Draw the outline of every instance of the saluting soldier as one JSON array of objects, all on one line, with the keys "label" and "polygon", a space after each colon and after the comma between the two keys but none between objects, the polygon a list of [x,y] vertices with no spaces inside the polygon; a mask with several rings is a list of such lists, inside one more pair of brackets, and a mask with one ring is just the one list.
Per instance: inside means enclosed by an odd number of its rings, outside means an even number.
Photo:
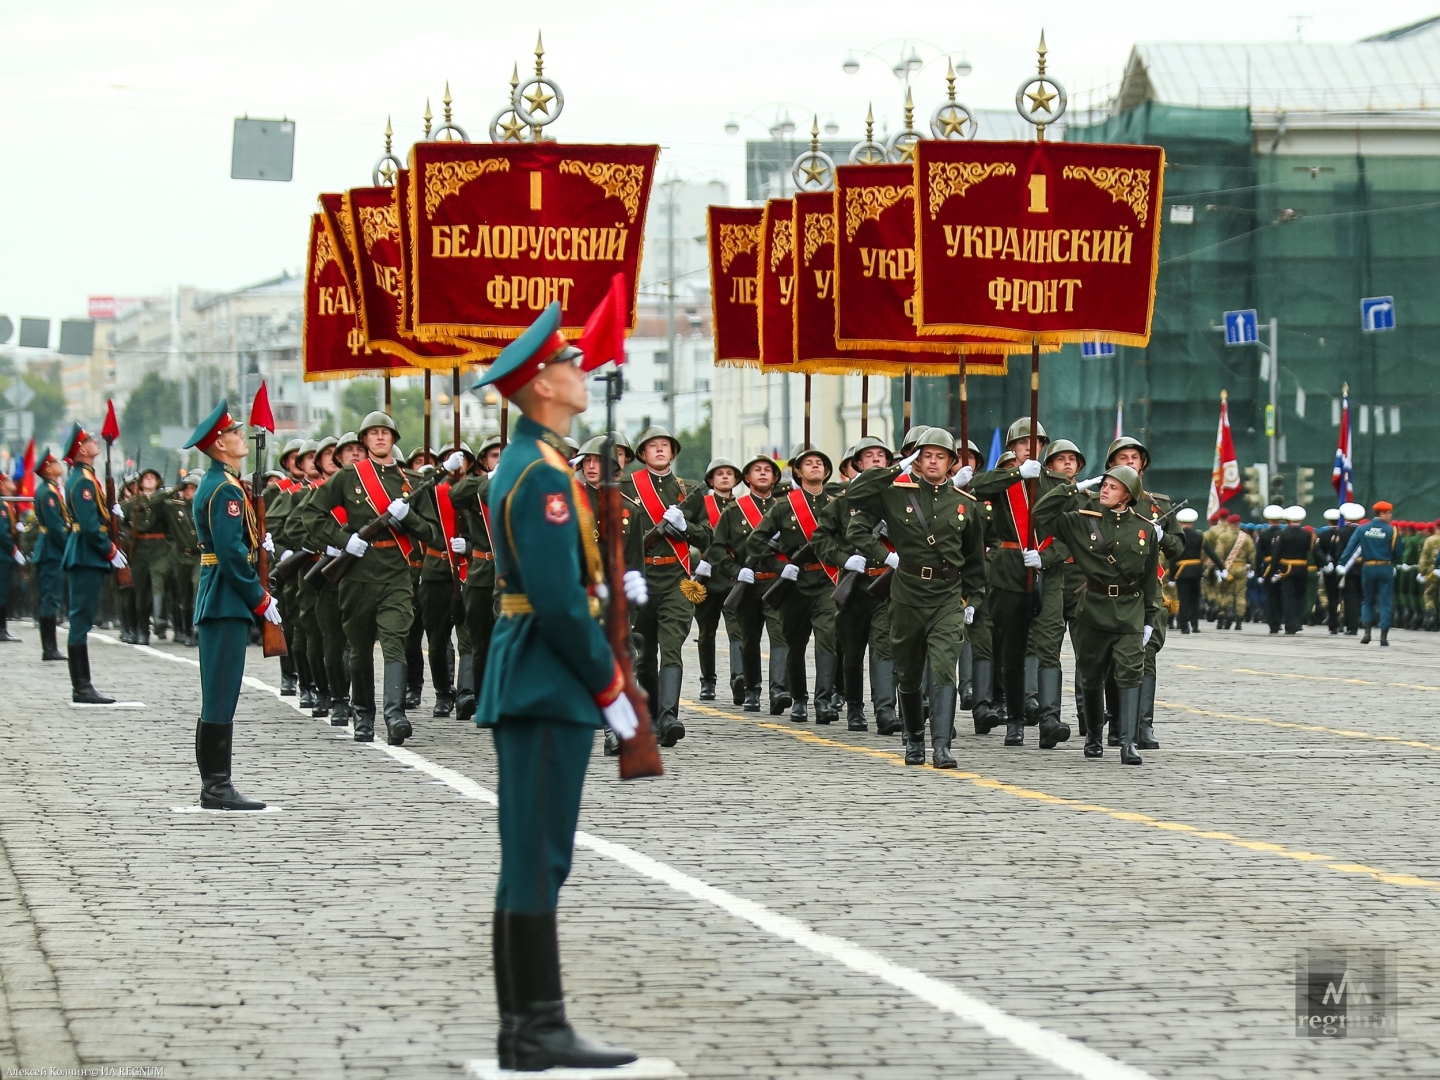
[{"label": "saluting soldier", "polygon": [[193,620],[195,595],[198,589],[201,563],[198,535],[193,518],[193,501],[201,479],[200,471],[192,470],[182,478],[176,490],[161,505],[164,527],[171,546],[171,571],[174,594],[175,643],[194,647],[198,644]]},{"label": "saluting soldier", "polygon": [[779,575],[778,558],[768,544],[770,537],[761,535],[767,544],[765,554],[757,559],[748,554],[749,539],[777,498],[775,488],[779,473],[776,463],[765,454],[756,454],[743,465],[740,476],[748,489],[723,510],[706,555],[713,577],[746,585],[737,613],[741,645],[742,680],[731,673],[732,698],[747,711],[759,711],[762,685],[760,643],[762,631],[769,636],[769,715],[779,715],[792,705],[787,688],[787,648],[779,614],[763,601],[763,593]]},{"label": "saluting soldier", "polygon": [[106,505],[104,488],[94,474],[93,463],[100,451],[99,441],[75,422],[66,441],[65,460],[70,466],[66,495],[72,527],[66,546],[62,564],[68,578],[69,598],[67,649],[73,702],[110,705],[115,699],[100,695],[92,685],[88,653],[88,634],[96,617],[103,580],[109,573],[129,565],[125,555],[110,539],[108,530],[113,508]]},{"label": "saluting soldier", "polygon": [[[890,640],[890,598],[875,599],[867,586],[899,563],[887,536],[887,526],[877,524],[868,541],[858,546],[849,539],[849,523],[855,512],[848,485],[822,510],[815,548],[823,561],[863,575],[852,588],[845,608],[836,611],[836,634],[843,665],[843,680],[847,709],[847,728],[852,731],[868,730],[864,709],[864,663],[868,646],[870,683],[877,733],[891,736],[902,728],[895,706],[894,668]],[[870,468],[887,468],[894,463],[893,454],[880,438],[865,435],[852,449],[846,461],[853,479]]]},{"label": "saluting soldier", "polygon": [[681,449],[680,442],[663,427],[653,426],[640,433],[637,443],[638,457],[645,465],[625,479],[621,490],[641,507],[640,527],[631,530],[630,543],[640,547],[651,602],[634,614],[633,629],[641,638],[635,676],[654,701],[654,723],[661,746],[671,747],[686,734],[677,712],[683,676],[682,650],[694,616],[695,603],[687,593],[703,592],[703,587],[692,581],[691,545],[704,552],[710,544],[711,531],[707,523],[688,520],[682,507],[693,486],[674,474],[673,464]]},{"label": "saluting soldier", "polygon": [[872,545],[875,530],[883,520],[895,552],[895,575],[891,593],[890,623],[907,765],[925,764],[923,690],[927,659],[933,682],[930,699],[932,763],[935,768],[955,768],[957,763],[951,751],[956,701],[956,671],[967,628],[984,596],[986,576],[983,529],[975,512],[977,501],[950,478],[956,454],[953,438],[942,428],[928,428],[916,438],[914,451],[897,465],[867,469],[850,484],[849,498],[854,511],[846,531],[849,541],[859,551]]},{"label": "saluting soldier", "polygon": [[203,808],[242,811],[262,810],[266,803],[244,798],[232,784],[233,719],[244,673],[245,653],[255,616],[277,624],[281,621],[279,606],[260,581],[253,562],[263,538],[258,536],[255,514],[240,479],[240,467],[249,453],[241,423],[228,414],[227,402],[223,398],[213,412],[199,424],[187,444],[212,459],[194,499],[195,525],[201,553],[201,574],[195,607],[199,639],[202,704],[196,731],[196,760],[202,783],[200,803]]},{"label": "saluting soldier", "polygon": [[[589,404],[585,378],[559,330],[560,312],[557,302],[496,358],[482,379],[516,404],[522,414],[490,482],[487,505],[494,526],[496,579],[503,614],[494,632],[476,719],[493,730],[497,760],[501,866],[493,920],[494,968],[499,1013],[498,1056],[500,1068],[527,1071],[561,1067],[615,1067],[635,1060],[634,1052],[587,1041],[566,1020],[556,925],[557,895],[569,872],[584,779],[597,728],[607,724],[628,739],[636,731],[637,717],[625,693],[621,672],[599,622],[603,570],[588,502],[571,470],[561,434]],[[644,574],[629,570],[624,584],[631,602],[643,602]]]},{"label": "saluting soldier", "polygon": [[1146,648],[1162,611],[1159,576],[1159,534],[1154,524],[1132,508],[1143,495],[1140,474],[1129,466],[1110,467],[1100,479],[1097,504],[1084,493],[1097,484],[1095,479],[1056,487],[1035,504],[1035,527],[1062,540],[1087,579],[1070,631],[1085,692],[1086,758],[1101,758],[1105,687],[1109,681],[1117,684],[1121,759],[1127,765],[1143,764],[1135,745],[1140,715],[1141,681],[1145,672]]},{"label": "saluting soldier", "polygon": [[64,588],[63,558],[72,523],[65,497],[60,485],[62,466],[48,446],[43,451],[35,469],[39,480],[34,507],[40,535],[31,556],[36,568],[39,597],[38,612],[42,649],[42,661],[56,661],[66,658],[58,648],[56,635]]},{"label": "saluting soldier", "polygon": [[[399,746],[414,733],[406,712],[407,638],[413,618],[412,562],[419,562],[418,545],[437,546],[440,538],[422,514],[411,515],[407,499],[413,478],[395,459],[394,448],[400,435],[394,421],[386,413],[375,411],[365,416],[358,434],[368,453],[326,480],[300,510],[307,533],[349,553],[358,560],[340,583],[339,598],[346,638],[350,648],[351,692],[355,741],[373,741],[376,705],[373,654],[377,639],[381,647],[384,665],[382,706],[388,744]],[[359,532],[384,513],[394,522],[383,537],[368,543]],[[343,526],[331,512],[343,508],[345,520]]]},{"label": "saluting soldier", "polygon": [[[701,686],[699,700],[716,701],[716,636],[722,615],[726,617],[730,656],[730,679],[733,687],[737,674],[743,679],[743,666],[737,616],[724,611],[724,601],[734,584],[733,579],[717,578],[712,565],[702,557],[696,566],[694,578],[705,586],[707,596],[695,609]],[[739,481],[739,467],[730,459],[718,456],[707,465],[704,487],[693,491],[682,507],[688,520],[703,521],[713,534],[723,512],[735,496],[735,489]]]},{"label": "saluting soldier", "polygon": [[1293,635],[1301,631],[1305,607],[1308,570],[1313,558],[1314,536],[1303,527],[1306,512],[1299,504],[1285,508],[1286,527],[1282,529],[1272,545],[1269,563],[1266,572],[1271,584],[1279,587],[1284,628],[1287,635]]}]

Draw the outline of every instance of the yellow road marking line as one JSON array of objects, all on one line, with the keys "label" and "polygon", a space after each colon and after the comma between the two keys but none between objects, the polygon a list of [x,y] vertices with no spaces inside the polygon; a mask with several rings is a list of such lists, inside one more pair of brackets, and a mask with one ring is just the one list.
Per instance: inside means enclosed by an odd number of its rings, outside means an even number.
[{"label": "yellow road marking line", "polygon": [[[1349,677],[1329,676],[1267,671],[1240,667],[1231,669],[1232,673],[1275,678],[1312,681],[1325,681],[1356,685],[1378,686],[1387,685],[1391,687],[1430,692],[1440,692],[1440,686],[1399,682],[1382,683],[1378,681]],[[1214,669],[1198,665],[1176,663],[1174,667],[1179,670],[1196,671],[1206,671]]]},{"label": "yellow road marking line", "polygon": [[1324,726],[1209,710],[1183,704],[1157,700],[1156,704],[1165,708],[1209,717],[1240,720],[1274,727],[1328,734],[1339,737],[1391,743],[1414,748],[1440,752],[1440,745],[1417,740],[1409,740],[1389,735],[1378,735],[1362,731],[1347,729],[1338,729]]},{"label": "yellow road marking line", "polygon": [[[1167,821],[1145,814],[1059,796],[962,770],[934,770],[927,767],[928,771],[950,779],[965,781],[975,787],[1000,792],[1020,799],[1069,808],[1080,812],[1100,814],[1119,821],[1147,826],[1162,831],[1183,833],[1202,839],[1215,841],[1230,847],[1270,854],[1297,862],[1318,864],[1334,872],[1368,877],[1383,884],[1440,891],[1440,882],[1409,874],[1396,874],[1362,864],[1341,862],[1333,856],[1296,849],[1265,841],[1249,840],[1224,831],[1206,830],[1184,823]],[[682,699],[681,704],[695,712],[782,733],[803,743],[847,751],[905,768],[903,755],[829,738],[810,730],[747,717]]]}]

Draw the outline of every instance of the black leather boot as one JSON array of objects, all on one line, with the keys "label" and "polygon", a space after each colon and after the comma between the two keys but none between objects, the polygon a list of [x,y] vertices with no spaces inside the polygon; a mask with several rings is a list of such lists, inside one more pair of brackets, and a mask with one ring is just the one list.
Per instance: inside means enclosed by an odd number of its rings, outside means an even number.
[{"label": "black leather boot", "polygon": [[447,718],[452,715],[456,704],[456,696],[454,692],[448,689],[438,689],[435,704],[432,710],[432,717]]},{"label": "black leather boot", "polygon": [[1104,699],[1103,690],[1087,688],[1084,691],[1084,705],[1083,709],[1085,738],[1084,755],[1088,758],[1103,758]]},{"label": "black leather boot", "polygon": [[958,766],[951,750],[954,733],[954,718],[958,691],[955,686],[934,685],[930,693],[930,720],[932,739],[932,765],[938,769],[952,769]]},{"label": "black leather boot", "polygon": [[1360,642],[1362,644],[1371,644],[1371,632],[1372,628],[1370,624],[1366,624],[1364,627],[1364,632]]},{"label": "black leather boot", "polygon": [[761,689],[758,685],[746,688],[744,692],[743,705],[744,710],[750,712],[760,712],[761,708],[760,698],[761,696]]},{"label": "black leather boot", "polygon": [[1140,689],[1139,709],[1136,742],[1137,748],[1143,750],[1157,749],[1161,746],[1156,739],[1153,726],[1153,719],[1156,691],[1156,675],[1143,675]]},{"label": "black leather boot", "polygon": [[57,623],[56,617],[40,617],[40,630],[42,642],[42,661],[59,661],[67,658],[58,648],[56,635]]},{"label": "black leather boot", "polygon": [[772,644],[770,649],[769,672],[769,685],[770,715],[777,717],[792,707],[792,697],[788,684],[788,649],[783,646],[777,647]]},{"label": "black leather boot", "polygon": [[972,713],[975,734],[980,735],[986,734],[999,724],[999,717],[992,698],[993,660],[978,659],[973,662],[974,702]]},{"label": "black leather boot", "polygon": [[958,708],[962,711],[971,711],[975,704],[973,643],[967,641],[963,646],[959,661],[959,673],[957,698]]},{"label": "black leather boot", "polygon": [[604,730],[604,736],[603,745],[604,755],[608,757],[614,757],[619,756],[621,749],[620,739],[613,729],[606,726]]},{"label": "black leather boot", "polygon": [[900,712],[904,733],[905,765],[925,765],[925,723],[922,695],[920,691],[906,692],[902,690],[899,694]]},{"label": "black leather boot", "polygon": [[891,736],[900,731],[902,726],[896,710],[894,667],[892,660],[877,659],[872,656],[869,665],[869,672],[871,681],[872,699],[877,731],[880,735]]},{"label": "black leather boot", "polygon": [[200,801],[201,808],[243,811],[263,810],[267,804],[259,801],[247,799],[234,788],[231,779],[231,760],[233,724],[206,723],[198,720],[196,732],[196,759],[202,782]]},{"label": "black leather boot", "polygon": [[1036,726],[1040,719],[1040,711],[1038,687],[1039,657],[1032,655],[1026,655],[1024,662],[1024,708],[1025,726]]},{"label": "black leather boot", "polygon": [[1037,697],[1039,724],[1039,744],[1041,749],[1052,749],[1060,743],[1068,740],[1071,734],[1070,728],[1060,720],[1062,685],[1062,670],[1058,667],[1037,668]]},{"label": "black leather boot", "polygon": [[1380,646],[1384,647],[1389,645],[1388,638],[1389,628],[1382,628],[1381,630],[1380,643],[1379,641]]},{"label": "black leather boot", "polygon": [[345,727],[351,722],[352,714],[348,698],[342,697],[330,698],[329,722],[332,727]]},{"label": "black leather boot", "polygon": [[68,646],[68,656],[69,668],[72,684],[72,701],[87,704],[113,704],[115,699],[101,695],[94,687],[91,681],[87,644],[77,644]]},{"label": "black leather boot", "polygon": [[376,709],[373,667],[365,668],[356,666],[352,671],[353,696],[352,700],[353,720],[353,737],[356,742],[371,742],[374,738],[374,724]]},{"label": "black leather boot", "polygon": [[499,1069],[515,1070],[514,1034],[516,1025],[510,979],[507,933],[507,911],[495,910],[492,917],[492,947],[493,967],[499,1023],[497,1035],[497,1055]]},{"label": "black leather boot", "polygon": [[738,706],[743,704],[745,700],[746,680],[744,673],[743,652],[741,643],[737,640],[730,642],[729,650],[730,656],[730,686],[732,694],[733,703]]},{"label": "black leather boot", "polygon": [[847,728],[851,731],[868,731],[868,726],[863,701],[848,701],[847,706]]},{"label": "black leather boot", "polygon": [[834,697],[835,689],[834,685],[837,665],[837,657],[835,653],[822,652],[817,648],[815,657],[816,671],[816,724],[826,725],[839,721],[838,710]]},{"label": "black leather boot", "polygon": [[699,700],[704,701],[716,701],[716,678],[712,676],[708,678],[702,676],[700,683]]},{"label": "black leather boot", "polygon": [[637,1059],[633,1051],[588,1040],[578,1034],[566,1019],[554,913],[528,914],[505,912],[505,960],[509,978],[510,1001],[514,1014],[514,1068],[518,1071],[540,1071],[555,1067],[578,1068],[615,1068]]},{"label": "black leather boot", "polygon": [[406,694],[407,664],[402,661],[391,661],[384,664],[383,703],[383,712],[388,744],[394,746],[403,745],[404,741],[414,733],[406,714]]},{"label": "black leather boot", "polygon": [[0,604],[0,643],[20,643],[21,639],[11,634],[8,629],[8,610],[6,606]]},{"label": "black leather boot", "polygon": [[679,702],[683,677],[683,669],[679,667],[665,667],[660,669],[658,677],[658,692],[659,714],[655,722],[657,737],[662,747],[671,747],[685,737],[686,730],[678,715]]},{"label": "black leather boot", "polygon": [[1080,733],[1086,737],[1088,744],[1089,732],[1086,716],[1085,694],[1081,675],[1077,667],[1073,675],[1074,697],[1074,703],[1078,728]]},{"label": "black leather boot", "polygon": [[1118,702],[1118,692],[1114,683],[1107,680],[1104,696],[1105,704],[1105,716],[1108,730],[1107,739],[1107,745],[1111,747],[1120,747],[1121,743]]},{"label": "black leather boot", "polygon": [[1120,688],[1118,696],[1119,721],[1121,744],[1121,762],[1126,765],[1139,765],[1143,762],[1134,744],[1138,724],[1140,695],[1140,687]]}]

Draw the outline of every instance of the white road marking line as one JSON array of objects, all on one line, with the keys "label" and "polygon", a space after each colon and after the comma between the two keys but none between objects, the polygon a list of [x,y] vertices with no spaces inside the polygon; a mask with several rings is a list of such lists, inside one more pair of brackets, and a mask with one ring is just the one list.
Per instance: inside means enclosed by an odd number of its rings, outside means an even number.
[{"label": "white road marking line", "polygon": [[533,1078],[542,1080],[680,1080],[688,1075],[669,1059],[657,1058],[641,1058],[627,1065],[611,1069],[591,1069],[558,1067],[543,1071],[523,1071],[501,1070],[497,1059],[471,1059],[464,1064],[465,1074],[478,1080],[515,1080],[519,1078]]},{"label": "white road marking line", "polygon": [[[1149,1074],[1030,1021],[1011,1015],[948,983],[889,960],[846,939],[816,931],[800,921],[771,910],[758,903],[716,887],[631,848],[578,830],[575,845],[613,860],[639,874],[717,908],[761,930],[900,989],[1007,1042],[1026,1053],[1086,1080],[1153,1080]],[[378,741],[369,745],[487,806],[498,806],[497,795],[472,779],[409,750]],[[246,675],[244,684],[279,696],[278,688]],[[167,654],[142,646],[134,646],[171,660]],[[298,703],[287,702],[300,712]]]},{"label": "white road marking line", "polygon": [[261,810],[243,811],[232,811],[215,808],[207,808],[196,805],[172,806],[171,812],[189,814],[212,814],[225,815],[237,819],[259,814],[281,812],[283,808],[275,805],[268,805]]},{"label": "white road marking line", "polygon": [[69,706],[74,709],[129,710],[136,710],[148,708],[144,702],[136,701],[116,701],[108,703],[100,703],[78,702],[70,701]]}]

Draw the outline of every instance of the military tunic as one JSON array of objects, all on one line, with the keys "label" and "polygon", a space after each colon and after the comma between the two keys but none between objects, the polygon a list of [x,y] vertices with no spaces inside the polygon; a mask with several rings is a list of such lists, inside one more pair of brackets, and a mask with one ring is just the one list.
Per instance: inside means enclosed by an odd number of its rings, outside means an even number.
[{"label": "military tunic", "polygon": [[198,534],[193,517],[193,501],[185,498],[178,491],[161,503],[165,530],[172,549],[171,564],[175,604],[177,636],[182,633],[190,634],[194,632],[193,613],[195,594],[198,589],[201,564]]},{"label": "military tunic", "polygon": [[[863,663],[867,646],[870,652],[872,675],[872,691],[878,693],[874,676],[874,664],[892,661],[889,595],[878,601],[868,592],[868,586],[888,570],[886,560],[891,551],[884,538],[886,529],[876,525],[866,543],[857,547],[848,536],[849,522],[856,512],[847,484],[821,512],[815,541],[817,554],[830,565],[840,567],[854,554],[863,555],[867,564],[864,577],[856,582],[844,611],[836,611],[836,637],[843,657],[845,694],[849,703],[863,703]],[[872,702],[876,710],[893,709],[893,700],[881,700],[877,695]]]},{"label": "military tunic", "polygon": [[71,645],[84,645],[97,614],[102,582],[113,570],[110,561],[116,549],[109,537],[110,507],[106,505],[104,488],[89,465],[77,463],[73,466],[67,479],[66,495],[72,527],[65,549],[62,564],[69,580],[70,603],[67,642]]},{"label": "military tunic", "polygon": [[[682,668],[682,648],[690,630],[695,607],[681,592],[680,583],[688,577],[678,555],[667,540],[658,535],[647,543],[646,537],[658,524],[640,496],[636,478],[633,474],[622,483],[622,493],[638,505],[639,522],[631,530],[628,543],[639,548],[649,591],[649,603],[642,608],[632,609],[632,625],[642,639],[636,670],[637,680],[649,690],[654,684],[660,668]],[[682,505],[695,485],[682,480],[671,471],[661,475],[642,469],[652,479],[662,509],[675,505]],[[709,546],[711,535],[709,524],[686,519],[686,542],[702,552]],[[632,553],[627,560],[633,562],[637,556]]]},{"label": "military tunic", "polygon": [[[761,685],[761,630],[768,635],[770,651],[770,697],[772,714],[778,714],[787,683],[786,641],[779,613],[763,602],[763,594],[779,575],[779,562],[767,545],[763,555],[755,558],[748,554],[751,533],[761,522],[778,497],[774,490],[765,498],[748,492],[735,498],[723,510],[705,557],[721,580],[737,580],[741,568],[751,568],[756,582],[747,588],[737,613],[741,646],[743,676],[746,689],[758,691]],[[771,536],[761,533],[762,541]]]},{"label": "military tunic", "polygon": [[[743,692],[743,661],[740,655],[741,635],[738,614],[724,610],[724,601],[735,582],[733,577],[721,576],[712,564],[710,577],[701,580],[706,589],[706,599],[694,609],[702,680],[716,681],[716,641],[719,624],[724,619],[731,648],[731,682],[739,681]],[[692,492],[682,506],[687,519],[708,528],[712,536],[725,510],[733,500],[735,494],[726,495],[701,487]]]},{"label": "military tunic", "polygon": [[39,616],[43,618],[58,618],[64,590],[63,557],[72,525],[67,504],[58,483],[39,477],[36,490],[35,513],[38,524],[39,537],[31,557],[36,568],[39,591]]}]

